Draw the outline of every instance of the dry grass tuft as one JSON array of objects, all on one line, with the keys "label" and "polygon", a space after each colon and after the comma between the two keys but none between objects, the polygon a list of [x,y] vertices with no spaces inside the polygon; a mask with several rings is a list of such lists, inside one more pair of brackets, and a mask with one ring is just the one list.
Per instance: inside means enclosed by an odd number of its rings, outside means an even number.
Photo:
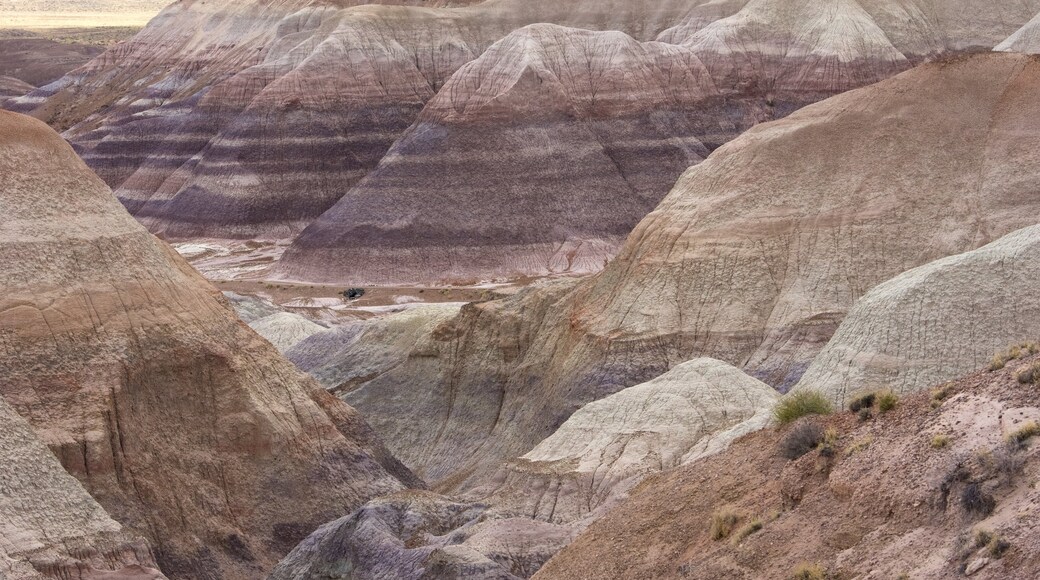
[{"label": "dry grass tuft", "polygon": [[933,449],[941,449],[945,448],[949,445],[950,441],[950,436],[943,434],[936,434],[931,440],[930,444]]},{"label": "dry grass tuft", "polygon": [[790,580],[827,580],[827,575],[826,569],[821,565],[817,563],[812,563],[804,562],[794,568],[790,576]]},{"label": "dry grass tuft", "polygon": [[726,507],[717,511],[712,515],[709,533],[713,541],[720,541],[730,536],[741,517],[734,509]]},{"label": "dry grass tuft", "polygon": [[789,394],[779,401],[774,409],[774,416],[780,424],[788,424],[808,415],[830,415],[833,411],[833,407],[829,399],[821,393],[814,391],[801,391]]}]

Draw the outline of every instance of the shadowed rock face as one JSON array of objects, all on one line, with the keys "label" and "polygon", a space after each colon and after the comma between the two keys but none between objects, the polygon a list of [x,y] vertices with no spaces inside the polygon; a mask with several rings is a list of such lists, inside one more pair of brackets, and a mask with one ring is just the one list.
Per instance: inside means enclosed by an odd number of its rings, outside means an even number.
[{"label": "shadowed rock face", "polygon": [[[714,153],[708,160],[687,172],[660,206],[639,224],[618,257],[603,273],[581,282],[563,281],[530,289],[512,298],[465,306],[458,317],[436,329],[424,353],[360,388],[397,389],[428,402],[419,417],[394,420],[401,402],[355,401],[393,447],[415,450],[404,462],[446,488],[471,486],[504,459],[525,454],[582,405],[657,376],[683,361],[706,355],[733,364],[782,391],[794,385],[855,302],[872,287],[911,268],[981,246],[1035,221],[1040,110],[1031,95],[1040,84],[1040,61],[1030,56],[990,54],[926,65],[888,81],[805,108],[782,121],[759,126]],[[416,432],[438,434],[416,441]]]},{"label": "shadowed rock face", "polygon": [[116,521],[153,542],[160,567],[173,578],[257,578],[300,540],[320,524],[350,512],[374,496],[421,484],[386,451],[355,411],[326,393],[241,322],[212,287],[171,250],[134,221],[60,137],[39,121],[5,112],[0,113],[0,291],[0,393]]},{"label": "shadowed rock face", "polygon": [[797,385],[795,390],[815,390],[829,395],[841,409],[857,391],[887,387],[901,394],[924,389],[986,366],[993,355],[1012,344],[1035,340],[1040,334],[1040,304],[1032,291],[1040,263],[1040,226],[1033,226],[1013,233],[975,251],[939,260],[902,274],[878,286],[858,300],[834,336]]},{"label": "shadowed rock face", "polygon": [[459,502],[427,492],[404,492],[374,500],[353,514],[322,527],[304,541],[283,560],[271,575],[272,580],[304,580],[323,577],[336,577],[348,572],[358,577],[373,577],[413,580],[436,578],[462,578],[484,580],[516,580],[530,577],[551,557],[572,539],[577,531],[570,528],[502,514],[484,504]]},{"label": "shadowed rock face", "polygon": [[111,572],[106,578],[144,580],[164,577],[157,571],[150,549],[144,540],[131,538],[58,462],[50,451],[37,437],[27,422],[16,414],[7,403],[0,399],[0,578],[91,578]]}]

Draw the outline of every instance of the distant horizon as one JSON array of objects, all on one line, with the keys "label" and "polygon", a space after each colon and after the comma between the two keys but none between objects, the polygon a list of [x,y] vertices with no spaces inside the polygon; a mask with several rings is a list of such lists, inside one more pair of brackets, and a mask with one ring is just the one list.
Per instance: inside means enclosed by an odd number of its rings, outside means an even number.
[{"label": "distant horizon", "polygon": [[0,0],[0,29],[8,30],[17,29],[32,31],[43,31],[61,29],[120,28],[142,28],[156,15],[174,0],[146,0],[135,2],[124,0],[94,0],[62,2],[51,0]]}]

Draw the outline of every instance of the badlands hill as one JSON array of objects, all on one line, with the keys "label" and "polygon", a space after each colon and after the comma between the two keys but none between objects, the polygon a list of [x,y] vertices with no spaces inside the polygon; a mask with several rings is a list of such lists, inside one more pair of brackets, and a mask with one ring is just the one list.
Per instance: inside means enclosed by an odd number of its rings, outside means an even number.
[{"label": "badlands hill", "polygon": [[770,387],[717,360],[703,359],[680,365],[664,376],[585,406],[527,455],[505,464],[484,489],[474,491],[461,500],[424,492],[409,491],[374,500],[354,513],[317,530],[280,563],[271,578],[301,580],[335,574],[337,570],[350,569],[359,577],[391,577],[401,580],[429,578],[491,578],[510,580],[529,577],[587,526],[613,508],[637,484],[649,475],[719,453],[739,436],[765,427],[778,394]]},{"label": "badlands hill", "polygon": [[1040,13],[1037,16],[995,48],[996,50],[1014,52],[1029,53],[1031,54],[1040,53]]},{"label": "badlands hill", "polygon": [[[536,285],[510,298],[466,305],[457,317],[438,326],[404,362],[365,380],[344,397],[368,416],[393,451],[428,480],[448,488],[468,488],[495,470],[501,461],[527,453],[583,405],[658,376],[681,362],[706,355],[730,363],[782,391],[794,386],[858,298],[878,284],[928,262],[981,247],[1013,231],[1032,225],[1038,206],[1038,105],[1033,96],[1040,83],[1040,57],[995,53],[928,64],[890,80],[809,106],[781,121],[755,127],[687,172],[660,206],[640,223],[606,271],[580,282],[566,280]],[[398,411],[402,404],[422,411],[404,420]]]},{"label": "badlands hill", "polygon": [[301,0],[260,5],[250,0],[227,3],[181,2],[166,9],[132,41],[113,49],[62,83],[21,100],[14,108],[29,112],[68,132],[87,161],[113,188],[132,213],[154,229],[169,236],[288,237],[322,213],[372,169],[454,71],[513,30],[534,22],[558,22],[582,27],[618,29],[649,39],[688,12],[689,0],[669,0],[652,4],[596,0],[548,1],[509,0],[486,3],[401,1],[324,3]]},{"label": "badlands hill", "polygon": [[[793,461],[783,455],[781,442],[798,426],[768,429],[739,440],[721,454],[646,480],[626,503],[596,523],[546,565],[534,578],[556,579],[667,578],[790,578],[799,566],[819,568],[819,577],[946,579],[967,576],[984,579],[1035,578],[1040,572],[1035,525],[1039,496],[1033,485],[1040,469],[1036,437],[1025,435],[1040,417],[1034,385],[1021,385],[1016,374],[1037,362],[1036,357],[1015,362],[999,372],[982,371],[929,392],[902,399],[895,409],[865,422],[848,412],[829,418],[807,419],[833,431],[829,442]],[[735,521],[713,540],[713,521],[728,513]]]},{"label": "badlands hill", "polygon": [[111,572],[106,578],[143,580],[163,577],[155,569],[150,548],[144,540],[130,537],[61,465],[28,424],[0,398],[0,523],[0,578],[89,577]]},{"label": "badlands hill", "polygon": [[[263,575],[296,543],[321,524],[349,512],[375,496],[422,484],[389,455],[356,412],[319,388],[237,318],[219,294],[170,249],[138,224],[60,137],[39,120],[0,111],[0,201],[5,217],[0,227],[0,345],[5,357],[0,374],[0,394],[109,514],[128,531],[150,540],[160,568],[172,578],[255,578]],[[47,522],[29,502],[19,517]],[[111,532],[114,526],[100,519],[93,526]]]},{"label": "badlands hill", "polygon": [[257,6],[246,0],[227,3],[181,2],[166,9],[144,32],[51,87],[37,91],[13,105],[62,129],[133,214],[154,231],[171,238],[210,237],[291,238],[328,210],[290,252],[280,277],[345,282],[411,282],[597,271],[615,254],[625,235],[665,194],[683,170],[754,124],[786,115],[797,107],[886,77],[942,53],[997,45],[1040,11],[1038,0],[997,4],[975,0],[952,2],[813,2],[672,0],[651,3],[598,0],[354,4],[297,1]]},{"label": "badlands hill", "polygon": [[36,87],[19,79],[8,76],[0,76],[0,98],[20,96],[31,91]]},{"label": "badlands hill", "polygon": [[[663,197],[686,168],[757,123],[779,118],[810,102],[889,77],[935,55],[1000,42],[1009,29],[987,19],[992,4],[960,2],[958,14],[928,2],[896,6],[890,3],[755,1],[710,24],[700,15],[657,37],[668,42],[641,43],[619,32],[591,32],[541,24],[512,33],[454,75],[374,170],[299,236],[277,271],[284,278],[346,283],[399,284],[429,281],[451,282],[560,273],[582,274],[598,271],[616,252],[625,235]],[[1012,21],[1031,16],[1020,8],[1002,9]],[[963,20],[965,14],[980,16],[979,20]]]},{"label": "badlands hill", "polygon": [[862,389],[885,387],[902,394],[922,390],[989,365],[994,354],[1012,344],[1030,342],[1040,335],[1040,306],[1032,291],[1040,261],[1040,227],[1033,226],[1013,233],[975,251],[943,259],[909,271],[874,288],[855,304],[831,340],[805,373],[795,389],[822,392],[832,397],[837,405],[843,406]]}]

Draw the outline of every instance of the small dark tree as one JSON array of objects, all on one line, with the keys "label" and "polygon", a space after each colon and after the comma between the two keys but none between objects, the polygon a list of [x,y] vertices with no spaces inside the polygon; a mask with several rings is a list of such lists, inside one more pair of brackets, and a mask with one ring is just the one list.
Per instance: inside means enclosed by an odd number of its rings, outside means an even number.
[{"label": "small dark tree", "polygon": [[364,296],[366,292],[364,288],[350,288],[341,293],[349,300],[355,300],[360,298]]}]

